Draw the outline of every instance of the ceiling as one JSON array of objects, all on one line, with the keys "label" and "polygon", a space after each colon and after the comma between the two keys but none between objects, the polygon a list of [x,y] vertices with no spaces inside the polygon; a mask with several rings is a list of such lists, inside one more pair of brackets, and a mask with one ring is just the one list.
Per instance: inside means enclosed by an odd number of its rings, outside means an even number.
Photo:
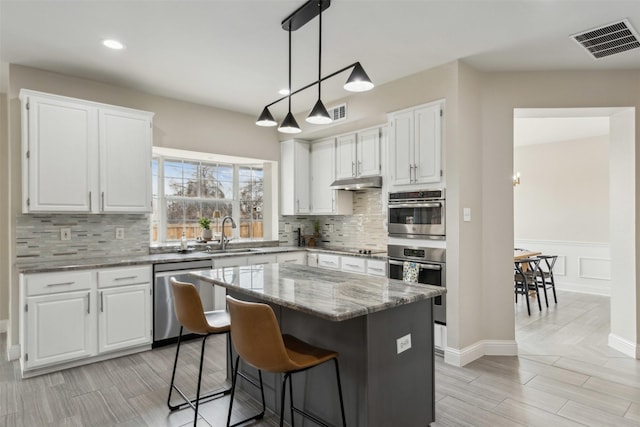
[{"label": "ceiling", "polygon": [[[301,0],[98,1],[0,1],[0,62],[18,64],[91,79],[186,101],[257,115],[265,105],[279,98],[277,91],[287,86],[287,32],[280,27],[281,21],[305,2]],[[640,1],[538,0],[401,1],[335,0],[323,14],[323,76],[359,60],[372,80],[379,85],[458,59],[484,71],[640,69],[640,48],[596,61],[571,39],[570,35],[627,18],[637,31],[640,27]],[[292,34],[292,87],[296,89],[317,79],[318,19],[314,20]],[[346,72],[323,83],[323,102],[330,108],[333,101],[345,96],[342,85],[348,76]],[[310,89],[292,98],[294,112],[311,108],[318,93]],[[123,51],[108,50],[100,44],[104,38],[115,38],[127,45]],[[284,115],[287,102],[279,102],[272,111],[277,118]]]}]

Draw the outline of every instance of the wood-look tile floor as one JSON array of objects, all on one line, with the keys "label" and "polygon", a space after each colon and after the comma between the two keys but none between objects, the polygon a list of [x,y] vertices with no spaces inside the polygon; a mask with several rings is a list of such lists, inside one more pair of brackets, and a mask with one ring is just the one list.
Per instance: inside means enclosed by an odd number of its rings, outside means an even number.
[{"label": "wood-look tile floor", "polygon": [[[446,365],[441,358],[436,357],[436,422],[431,426],[640,426],[640,361],[631,359],[609,348],[606,343],[609,330],[609,301],[606,297],[560,292],[558,306],[553,304],[539,312],[535,304],[529,317],[523,301],[516,308],[516,335],[520,353],[518,357],[484,357],[462,368]],[[169,413],[166,402],[175,348],[172,346],[24,380],[20,379],[18,363],[6,361],[6,335],[0,333],[0,426],[184,426],[193,424],[193,412],[189,409]],[[208,342],[203,389],[213,389],[224,381],[226,360],[224,337],[211,337]],[[185,389],[195,391],[199,346],[198,342],[190,342],[178,372],[178,383]],[[201,405],[200,426],[225,426],[228,396]],[[234,405],[234,417],[245,417],[258,408],[242,394]],[[277,417],[269,413],[265,419],[250,425],[277,426]]]}]

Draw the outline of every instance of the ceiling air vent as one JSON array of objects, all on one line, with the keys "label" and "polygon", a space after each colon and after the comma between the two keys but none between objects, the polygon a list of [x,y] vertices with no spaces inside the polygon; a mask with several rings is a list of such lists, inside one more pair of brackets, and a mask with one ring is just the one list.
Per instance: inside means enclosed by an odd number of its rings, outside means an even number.
[{"label": "ceiling air vent", "polygon": [[620,21],[596,28],[587,31],[579,34],[575,34],[571,36],[574,40],[587,50],[595,59],[599,59],[640,47],[639,37],[637,31],[633,28],[628,20],[625,19]]},{"label": "ceiling air vent", "polygon": [[346,103],[328,109],[329,116],[332,118],[333,122],[336,122],[346,120]]}]

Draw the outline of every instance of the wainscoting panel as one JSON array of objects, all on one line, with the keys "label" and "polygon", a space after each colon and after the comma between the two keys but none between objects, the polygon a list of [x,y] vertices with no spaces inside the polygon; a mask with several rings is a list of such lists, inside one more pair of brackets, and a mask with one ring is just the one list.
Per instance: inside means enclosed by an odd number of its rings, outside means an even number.
[{"label": "wainscoting panel", "polygon": [[561,290],[609,296],[611,292],[611,270],[610,247],[608,243],[594,242],[583,242],[536,240],[516,240],[514,244],[516,247],[539,251],[545,254],[558,256],[554,270],[557,288]]}]

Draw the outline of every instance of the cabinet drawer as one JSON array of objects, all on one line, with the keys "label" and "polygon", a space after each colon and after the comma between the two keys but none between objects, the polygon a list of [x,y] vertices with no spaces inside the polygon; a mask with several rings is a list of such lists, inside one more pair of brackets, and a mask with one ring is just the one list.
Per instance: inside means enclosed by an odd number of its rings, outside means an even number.
[{"label": "cabinet drawer", "polygon": [[343,256],[341,260],[341,270],[345,271],[357,273],[361,273],[361,274],[365,273],[365,258],[347,257]]},{"label": "cabinet drawer", "polygon": [[149,283],[151,282],[151,266],[144,266],[140,267],[130,267],[98,270],[98,287],[101,288],[130,285],[132,284]]},{"label": "cabinet drawer", "polygon": [[335,269],[340,269],[340,256],[336,255],[320,254],[318,256],[318,267],[324,268]]},{"label": "cabinet drawer", "polygon": [[387,276],[386,265],[386,261],[368,260],[367,265],[367,274],[372,275],[385,277]]},{"label": "cabinet drawer", "polygon": [[85,290],[92,288],[92,271],[74,271],[70,272],[42,273],[40,274],[25,275],[26,293],[29,296],[51,294],[62,292]]}]

